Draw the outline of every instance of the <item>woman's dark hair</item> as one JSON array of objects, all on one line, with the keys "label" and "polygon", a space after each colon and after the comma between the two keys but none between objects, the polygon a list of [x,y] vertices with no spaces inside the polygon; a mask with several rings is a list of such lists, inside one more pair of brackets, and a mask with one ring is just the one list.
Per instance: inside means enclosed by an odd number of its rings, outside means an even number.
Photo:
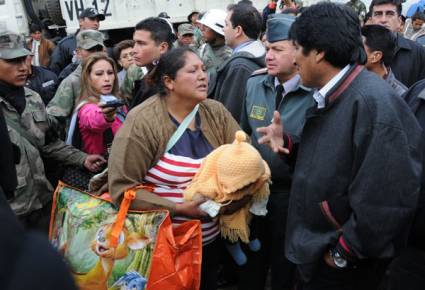
[{"label": "woman's dark hair", "polygon": [[134,41],[132,40],[123,40],[115,45],[113,48],[113,55],[116,62],[120,59],[120,55],[122,50],[129,48],[133,48],[134,46]]},{"label": "woman's dark hair", "polygon": [[193,15],[198,14],[198,15],[201,14],[197,11],[194,11],[190,13],[187,18],[189,23],[192,23],[192,20],[191,19]]},{"label": "woman's dark hair", "polygon": [[239,4],[229,6],[228,10],[232,12],[230,19],[231,24],[233,28],[240,26],[247,37],[251,39],[258,39],[262,29],[262,23],[263,23],[261,15],[256,8],[251,5],[243,3],[237,3]]},{"label": "woman's dark hair", "polygon": [[164,77],[167,76],[174,80],[178,71],[185,66],[186,60],[185,54],[190,53],[197,54],[189,48],[185,47],[180,48],[175,48],[168,51],[161,56],[156,67],[149,73],[147,81],[151,85],[157,87],[160,95],[164,96],[168,93],[164,84]]},{"label": "woman's dark hair", "polygon": [[367,60],[367,56],[364,50],[363,44],[361,36],[360,24],[358,16],[352,9],[344,5],[336,4],[328,2],[322,2],[311,6],[304,10],[299,17],[297,17],[290,30],[290,38],[303,47],[303,54],[308,55],[311,50],[316,50],[319,52],[324,52],[324,56],[325,60],[335,67],[342,68],[349,64],[357,63],[361,64],[365,64]]},{"label": "woman's dark hair", "polygon": [[391,63],[395,52],[396,46],[396,37],[391,31],[384,27],[380,25],[367,25],[362,28],[362,34],[365,38],[365,44],[369,47],[371,51],[381,51],[383,55],[381,62],[383,62],[388,67]]},{"label": "woman's dark hair", "polygon": [[166,20],[158,17],[150,17],[143,20],[136,24],[135,30],[143,30],[147,31],[151,33],[151,37],[155,42],[158,46],[160,43],[165,42],[168,44],[168,49],[171,49],[173,46],[173,42],[177,39],[172,30],[170,26]]}]

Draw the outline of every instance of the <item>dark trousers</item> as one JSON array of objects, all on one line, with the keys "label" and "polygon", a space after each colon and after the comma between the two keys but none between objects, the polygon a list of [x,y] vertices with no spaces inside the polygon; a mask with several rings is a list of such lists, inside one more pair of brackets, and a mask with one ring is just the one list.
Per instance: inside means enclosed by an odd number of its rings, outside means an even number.
[{"label": "dark trousers", "polygon": [[248,258],[247,264],[239,268],[238,290],[261,290],[265,289],[267,275],[269,268],[271,273],[271,290],[289,290],[294,288],[295,265],[286,259],[284,251],[289,199],[289,189],[278,192],[275,191],[270,195],[268,205],[268,212],[266,218],[259,218],[262,225],[258,231],[258,236],[262,245],[260,252],[252,252],[246,247],[243,248]]},{"label": "dark trousers", "polygon": [[218,271],[219,263],[220,243],[220,239],[217,238],[215,241],[207,245],[203,246],[202,251],[202,255],[201,278],[201,285],[200,290],[216,290],[217,288]]},{"label": "dark trousers", "polygon": [[343,269],[334,268],[327,265],[322,258],[313,276],[313,277],[309,282],[305,283],[300,282],[300,284],[297,290],[377,290],[382,281],[388,261],[364,261],[355,268]]},{"label": "dark trousers", "polygon": [[425,251],[414,248],[407,248],[402,251],[400,255],[394,259],[388,267],[383,285],[381,289],[390,290],[421,290],[425,289]]}]

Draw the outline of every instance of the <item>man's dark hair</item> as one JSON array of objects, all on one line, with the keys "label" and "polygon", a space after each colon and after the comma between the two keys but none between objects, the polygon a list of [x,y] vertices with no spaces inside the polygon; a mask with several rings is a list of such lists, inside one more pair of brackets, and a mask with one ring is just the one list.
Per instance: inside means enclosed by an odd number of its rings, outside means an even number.
[{"label": "man's dark hair", "polygon": [[388,67],[391,63],[395,52],[396,46],[396,40],[395,36],[391,31],[384,27],[380,25],[366,25],[361,30],[362,34],[365,38],[365,43],[371,51],[381,51],[383,55],[381,62],[383,62]]},{"label": "man's dark hair", "polygon": [[158,45],[163,42],[166,42],[168,45],[169,50],[173,47],[173,43],[176,39],[176,37],[172,31],[170,26],[167,21],[161,18],[157,17],[150,17],[143,20],[136,24],[135,30],[143,30],[151,32],[151,37]]},{"label": "man's dark hair", "polygon": [[113,48],[113,55],[116,61],[118,61],[120,58],[121,51],[128,48],[133,48],[134,46],[134,41],[132,40],[124,40],[116,44]]},{"label": "man's dark hair", "polygon": [[[396,6],[398,16],[400,16],[402,12],[402,2],[399,0],[372,0],[372,1],[369,7],[369,11],[372,11],[371,13],[373,13],[373,8],[375,6],[387,4],[391,4],[395,6]],[[373,14],[372,15],[373,17]]]},{"label": "man's dark hair", "polygon": [[36,23],[32,23],[29,28],[30,32],[30,33],[34,33],[38,31],[41,32],[42,32],[42,27],[38,24]]},{"label": "man's dark hair", "polygon": [[322,2],[311,6],[304,10],[299,17],[297,17],[290,30],[290,39],[297,42],[303,49],[303,54],[308,55],[310,51],[315,49],[319,52],[324,52],[324,56],[325,60],[335,67],[342,68],[349,64],[357,63],[364,64],[367,59],[362,40],[358,15],[350,8],[344,5],[336,4],[328,2]]},{"label": "man's dark hair", "polygon": [[418,19],[424,21],[425,21],[425,14],[419,10],[419,7],[418,10],[413,14],[412,18],[412,22]]},{"label": "man's dark hair", "polygon": [[253,5],[253,2],[250,0],[241,0],[236,4],[240,4]]},{"label": "man's dark hair", "polygon": [[228,6],[228,10],[232,12],[230,19],[232,27],[234,28],[241,25],[243,31],[248,38],[253,39],[258,39],[260,33],[262,28],[262,15],[258,12],[256,8],[251,5],[241,3],[239,4]]}]

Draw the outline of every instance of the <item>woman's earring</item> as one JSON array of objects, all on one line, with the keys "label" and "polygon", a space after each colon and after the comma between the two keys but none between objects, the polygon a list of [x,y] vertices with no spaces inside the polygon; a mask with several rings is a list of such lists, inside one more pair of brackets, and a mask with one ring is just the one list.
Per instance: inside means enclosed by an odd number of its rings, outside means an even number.
[{"label": "woman's earring", "polygon": [[155,60],[151,63],[155,66],[157,66],[159,62],[159,60]]}]

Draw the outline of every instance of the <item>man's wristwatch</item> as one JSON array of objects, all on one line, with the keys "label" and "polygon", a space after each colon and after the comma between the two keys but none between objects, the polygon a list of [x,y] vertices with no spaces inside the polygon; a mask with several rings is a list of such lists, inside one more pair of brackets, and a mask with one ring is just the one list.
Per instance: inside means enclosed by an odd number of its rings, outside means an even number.
[{"label": "man's wristwatch", "polygon": [[347,268],[348,264],[348,261],[340,255],[340,253],[334,249],[330,249],[332,250],[329,250],[330,255],[334,262],[337,268]]}]

